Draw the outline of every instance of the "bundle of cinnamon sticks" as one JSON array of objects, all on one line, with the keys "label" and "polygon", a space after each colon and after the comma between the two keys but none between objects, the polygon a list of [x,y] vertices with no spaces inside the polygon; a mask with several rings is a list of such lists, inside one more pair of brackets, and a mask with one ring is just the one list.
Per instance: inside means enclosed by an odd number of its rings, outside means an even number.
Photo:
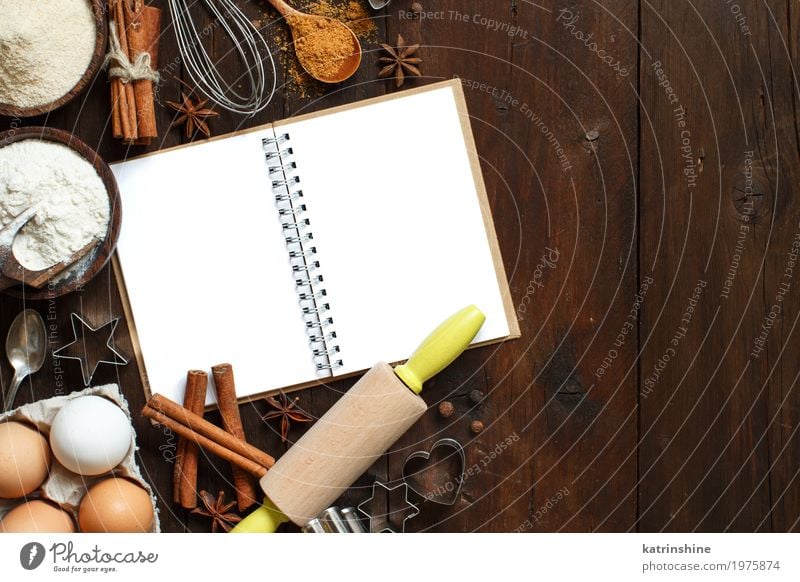
[{"label": "bundle of cinnamon sticks", "polygon": [[[128,80],[117,76],[111,78],[111,93],[112,127],[114,137],[122,140],[128,145],[149,145],[152,140],[158,136],[155,113],[153,80],[146,78]],[[136,63],[142,53],[149,55],[149,68],[156,71],[161,23],[161,10],[144,4],[144,0],[109,0],[109,25],[112,42],[112,52],[115,48],[113,44],[116,38],[119,43],[119,51],[129,63]]]}]

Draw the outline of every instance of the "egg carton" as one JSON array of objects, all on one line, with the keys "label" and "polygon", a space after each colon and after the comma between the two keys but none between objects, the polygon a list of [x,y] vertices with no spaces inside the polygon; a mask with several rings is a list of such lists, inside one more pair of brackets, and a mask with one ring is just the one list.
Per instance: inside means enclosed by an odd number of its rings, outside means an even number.
[{"label": "egg carton", "polygon": [[[0,421],[22,421],[34,424],[45,437],[49,438],[50,427],[57,413],[67,402],[81,396],[94,395],[108,398],[122,409],[130,422],[131,416],[127,401],[115,383],[102,386],[89,388],[85,390],[34,402],[0,415]],[[85,494],[92,485],[110,476],[105,474],[94,477],[86,477],[73,473],[64,467],[53,456],[48,478],[38,490],[27,497],[27,500],[39,498],[52,501],[71,513],[77,522],[77,514],[80,503]],[[149,494],[153,505],[154,517],[151,532],[156,533],[160,532],[160,524],[156,498],[150,485],[145,481],[135,460],[135,454],[138,449],[135,438],[135,432],[131,429],[131,446],[123,461],[111,472],[116,476],[128,478],[143,487]],[[20,503],[20,499],[8,500],[0,498],[0,519],[11,509]]]}]

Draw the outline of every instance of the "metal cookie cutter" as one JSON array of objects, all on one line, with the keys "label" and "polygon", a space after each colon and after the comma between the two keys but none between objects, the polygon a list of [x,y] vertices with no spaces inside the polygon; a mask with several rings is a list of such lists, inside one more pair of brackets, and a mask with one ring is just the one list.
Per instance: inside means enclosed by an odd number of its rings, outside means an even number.
[{"label": "metal cookie cutter", "polygon": [[[71,313],[71,319],[74,341],[51,353],[54,359],[67,359],[78,360],[81,364],[82,375],[85,386],[89,386],[99,365],[104,363],[115,366],[125,366],[129,361],[119,353],[114,346],[114,333],[121,318],[115,318],[95,328],[90,325],[76,313]],[[101,333],[107,329],[108,336],[104,344],[107,353],[111,355],[111,359],[104,359],[96,354],[90,354],[91,350],[87,349],[87,334],[93,335]]]},{"label": "metal cookie cutter", "polygon": [[[369,519],[370,533],[397,533],[392,526],[392,516],[399,514],[401,521],[401,532],[405,534],[406,522],[420,513],[419,507],[409,500],[409,486],[404,482],[391,487],[376,480],[372,488],[372,496],[357,506],[358,510]],[[397,496],[394,491],[403,492],[403,508],[392,511],[392,498]],[[387,509],[374,506],[382,500],[388,500]]]},{"label": "metal cookie cutter", "polygon": [[[413,492],[428,501],[444,505],[454,505],[458,499],[463,485],[466,460],[464,448],[458,441],[452,438],[444,438],[435,442],[429,450],[419,450],[409,455],[404,462],[402,471],[403,481]],[[417,471],[409,473],[409,465],[418,459],[429,461],[433,456],[435,450],[443,448],[453,449],[451,453],[445,455],[443,459],[434,460],[433,468],[440,462],[449,460],[452,455],[456,455],[456,459],[459,463],[457,471],[443,474],[444,480],[434,479],[424,484],[422,477],[431,469],[420,467]]]},{"label": "metal cookie cutter", "polygon": [[325,510],[321,516],[312,520],[305,526],[301,529],[305,533],[365,533],[365,530],[358,516],[355,508],[351,507],[340,509],[334,506]]}]

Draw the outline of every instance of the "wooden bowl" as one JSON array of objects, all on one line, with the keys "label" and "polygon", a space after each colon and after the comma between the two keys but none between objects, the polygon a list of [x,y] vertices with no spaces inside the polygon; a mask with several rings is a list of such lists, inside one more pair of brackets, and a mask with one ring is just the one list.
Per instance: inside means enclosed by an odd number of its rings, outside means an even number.
[{"label": "wooden bowl", "polygon": [[115,250],[119,235],[122,215],[120,196],[116,180],[109,166],[95,151],[82,141],[62,130],[43,127],[28,127],[13,129],[0,133],[0,149],[12,143],[30,139],[49,141],[65,145],[80,155],[92,165],[102,180],[109,198],[110,214],[108,227],[105,238],[101,241],[81,259],[54,279],[50,284],[40,289],[18,286],[8,289],[5,293],[31,300],[51,299],[74,291],[86,284],[106,265]]},{"label": "wooden bowl", "polygon": [[80,94],[92,80],[102,65],[105,57],[105,50],[108,34],[108,30],[105,15],[105,0],[91,0],[92,8],[94,13],[96,29],[96,38],[94,52],[88,67],[83,76],[70,91],[58,99],[48,104],[30,108],[21,108],[10,104],[0,103],[0,115],[20,118],[41,115],[52,111],[68,103]]}]

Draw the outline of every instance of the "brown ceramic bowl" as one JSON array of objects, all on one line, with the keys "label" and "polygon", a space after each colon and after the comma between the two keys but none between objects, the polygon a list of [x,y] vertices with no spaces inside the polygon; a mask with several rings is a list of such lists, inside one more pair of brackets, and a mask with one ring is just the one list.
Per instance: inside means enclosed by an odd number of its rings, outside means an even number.
[{"label": "brown ceramic bowl", "polygon": [[31,300],[51,299],[74,291],[86,284],[106,265],[115,250],[119,235],[122,215],[121,204],[117,183],[111,170],[105,161],[91,148],[81,140],[62,130],[43,127],[28,127],[14,129],[0,133],[0,149],[12,143],[29,139],[51,141],[65,145],[83,157],[94,167],[105,186],[109,198],[110,208],[110,219],[105,238],[97,243],[85,256],[48,284],[40,289],[18,286],[8,289],[5,293]]},{"label": "brown ceramic bowl", "polygon": [[44,114],[52,111],[68,103],[80,94],[92,80],[102,65],[105,55],[105,50],[108,34],[108,30],[105,15],[105,0],[91,0],[96,26],[96,36],[94,52],[89,65],[83,76],[70,91],[58,99],[48,104],[30,108],[21,108],[10,104],[0,103],[0,115],[12,117],[30,117]]}]

